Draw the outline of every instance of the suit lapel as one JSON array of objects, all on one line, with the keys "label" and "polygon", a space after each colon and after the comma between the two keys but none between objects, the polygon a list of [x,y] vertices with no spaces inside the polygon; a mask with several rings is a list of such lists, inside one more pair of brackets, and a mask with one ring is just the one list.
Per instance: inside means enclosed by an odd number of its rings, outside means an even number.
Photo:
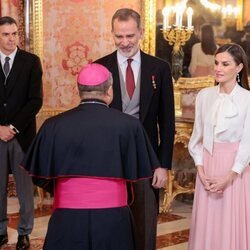
[{"label": "suit lapel", "polygon": [[22,71],[24,61],[23,63],[22,58],[22,52],[18,49],[15,57],[14,60],[12,67],[7,79],[6,86],[6,92],[7,98],[11,92],[11,91],[15,85],[16,82],[18,78],[21,71]]},{"label": "suit lapel", "polygon": [[145,118],[153,95],[152,78],[152,68],[149,60],[147,55],[141,51],[141,82],[140,101],[140,120],[143,122]]},{"label": "suit lapel", "polygon": [[114,93],[113,100],[110,106],[114,108],[118,109],[122,111],[122,100],[121,93],[120,80],[118,66],[117,57],[117,53],[116,51],[110,55],[110,58],[107,64],[107,66],[112,73],[113,79],[113,91]]},{"label": "suit lapel", "polygon": [[0,100],[4,100],[5,96],[5,85],[4,87],[5,80],[5,76],[2,69],[1,64],[0,65],[0,69],[1,67],[0,72]]}]

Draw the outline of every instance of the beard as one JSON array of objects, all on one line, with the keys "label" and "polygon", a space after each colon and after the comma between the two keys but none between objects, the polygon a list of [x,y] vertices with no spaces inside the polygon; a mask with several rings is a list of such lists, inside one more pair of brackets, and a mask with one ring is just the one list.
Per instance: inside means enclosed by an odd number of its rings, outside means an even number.
[{"label": "beard", "polygon": [[131,58],[132,57],[138,52],[139,48],[139,46],[133,46],[121,47],[117,46],[117,50],[121,53],[120,54],[127,58]]}]

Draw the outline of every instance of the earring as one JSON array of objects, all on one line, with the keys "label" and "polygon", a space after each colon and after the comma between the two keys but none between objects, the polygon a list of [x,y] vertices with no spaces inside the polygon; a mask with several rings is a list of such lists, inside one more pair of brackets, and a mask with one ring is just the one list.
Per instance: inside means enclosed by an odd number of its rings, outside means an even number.
[{"label": "earring", "polygon": [[236,79],[239,84],[240,82],[240,77],[238,72]]}]

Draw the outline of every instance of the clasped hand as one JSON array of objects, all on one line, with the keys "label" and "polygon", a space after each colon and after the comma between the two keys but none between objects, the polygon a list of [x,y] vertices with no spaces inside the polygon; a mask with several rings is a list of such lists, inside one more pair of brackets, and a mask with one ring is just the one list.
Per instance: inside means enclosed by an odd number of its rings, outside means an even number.
[{"label": "clasped hand", "polygon": [[223,193],[227,186],[231,184],[234,179],[237,175],[237,173],[233,171],[230,171],[225,175],[221,177],[212,177],[206,176],[203,170],[203,167],[198,167],[198,174],[201,181],[203,185],[205,190],[209,192],[216,193]]},{"label": "clasped hand", "polygon": [[0,140],[5,141],[3,142],[7,142],[14,138],[14,137],[16,134],[17,133],[10,128],[11,127],[5,126],[0,126]]}]

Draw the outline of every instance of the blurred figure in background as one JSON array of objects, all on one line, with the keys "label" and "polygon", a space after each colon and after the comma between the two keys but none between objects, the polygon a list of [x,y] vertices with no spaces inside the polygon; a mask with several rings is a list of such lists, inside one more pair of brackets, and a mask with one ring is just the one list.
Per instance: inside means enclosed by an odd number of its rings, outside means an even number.
[{"label": "blurred figure in background", "polygon": [[213,75],[214,73],[213,69],[214,67],[214,54],[217,48],[217,46],[215,40],[213,28],[211,25],[206,23],[201,26],[200,38],[201,42],[193,45],[192,49],[191,60],[189,67],[189,71],[192,77],[202,76]]},{"label": "blurred figure in background", "polygon": [[248,63],[248,72],[250,72],[250,21],[248,21],[244,27],[244,34],[241,39],[241,43],[240,43],[247,55]]},{"label": "blurred figure in background", "polygon": [[203,16],[199,15],[199,16],[194,17],[193,25],[194,27],[194,31],[191,36],[189,40],[187,41],[183,47],[184,56],[183,63],[183,77],[191,77],[190,73],[188,69],[189,65],[190,65],[192,49],[193,45],[199,43],[200,41],[200,33],[201,27],[205,22],[206,24],[206,20]]}]

